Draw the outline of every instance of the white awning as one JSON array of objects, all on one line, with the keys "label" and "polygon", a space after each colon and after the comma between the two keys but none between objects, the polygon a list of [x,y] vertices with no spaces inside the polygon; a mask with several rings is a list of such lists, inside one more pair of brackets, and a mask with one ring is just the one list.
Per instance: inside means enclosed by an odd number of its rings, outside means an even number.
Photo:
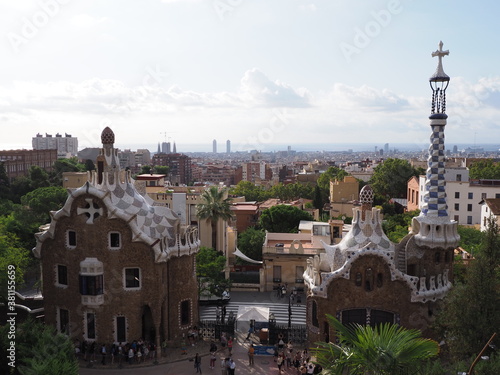
[{"label": "white awning", "polygon": [[260,261],[254,260],[248,257],[244,254],[238,249],[235,249],[237,250],[233,252],[234,255],[248,262],[256,264],[263,264],[263,261]]}]

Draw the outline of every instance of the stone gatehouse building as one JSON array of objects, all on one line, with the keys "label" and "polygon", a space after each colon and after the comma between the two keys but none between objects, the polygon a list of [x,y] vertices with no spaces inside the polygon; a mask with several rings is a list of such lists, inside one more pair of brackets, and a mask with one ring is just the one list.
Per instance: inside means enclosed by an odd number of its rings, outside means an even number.
[{"label": "stone gatehouse building", "polygon": [[163,340],[173,340],[182,336],[198,319],[198,310],[195,255],[199,247],[197,231],[190,226],[181,226],[179,219],[169,208],[155,204],[149,197],[139,194],[129,173],[119,169],[118,150],[114,148],[114,133],[107,127],[101,134],[103,146],[97,160],[97,171],[92,172],[87,183],[78,189],[69,191],[69,196],[62,209],[56,212],[51,212],[52,220],[37,236],[37,244],[34,253],[42,262],[42,282],[46,323],[54,326],[74,339],[110,343],[129,342],[141,338],[159,344]]}]

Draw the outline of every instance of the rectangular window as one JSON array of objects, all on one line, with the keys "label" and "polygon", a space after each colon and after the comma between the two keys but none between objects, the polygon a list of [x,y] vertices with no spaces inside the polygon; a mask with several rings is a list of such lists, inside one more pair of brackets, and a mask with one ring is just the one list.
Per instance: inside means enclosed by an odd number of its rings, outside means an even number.
[{"label": "rectangular window", "polygon": [[303,278],[304,270],[304,266],[296,266],[296,278],[295,282],[298,283],[302,283],[304,282]]},{"label": "rectangular window", "polygon": [[454,215],[454,219],[458,224],[459,220],[459,215]]},{"label": "rectangular window", "polygon": [[138,268],[126,268],[125,270],[124,268],[125,280],[125,288],[130,289],[136,289],[140,288],[140,269]]},{"label": "rectangular window", "polygon": [[487,198],[487,193],[481,193],[481,199],[483,200]]},{"label": "rectangular window", "polygon": [[189,300],[185,300],[181,302],[180,310],[181,309],[180,313],[181,321],[181,325],[189,325],[190,323],[190,302]]},{"label": "rectangular window", "polygon": [[496,193],[495,196],[495,198],[500,198],[500,194],[498,193]]},{"label": "rectangular window", "polygon": [[458,199],[460,198],[460,192],[455,192],[455,198]]},{"label": "rectangular window", "polygon": [[59,309],[59,331],[60,333],[69,334],[69,311],[65,309]]},{"label": "rectangular window", "polygon": [[456,180],[458,181],[462,181],[462,178],[461,174],[457,174],[456,176]]},{"label": "rectangular window", "polygon": [[273,266],[273,282],[281,282],[281,266]]},{"label": "rectangular window", "polygon": [[126,337],[126,318],[123,316],[120,316],[116,317],[116,336],[117,342],[127,342]]},{"label": "rectangular window", "polygon": [[76,231],[70,230],[67,233],[67,242],[69,247],[76,247],[77,244]]},{"label": "rectangular window", "polygon": [[91,339],[91,340],[96,338],[95,329],[95,314],[93,313],[87,313],[86,316],[86,327],[87,339]]},{"label": "rectangular window", "polygon": [[459,204],[457,203],[455,203],[454,206],[455,211],[459,211]]},{"label": "rectangular window", "polygon": [[80,295],[99,295],[103,294],[103,275],[88,276],[86,275],[79,275],[80,287]]},{"label": "rectangular window", "polygon": [[468,194],[468,199],[473,199],[473,194],[474,193],[470,192]]},{"label": "rectangular window", "polygon": [[467,216],[467,224],[472,224],[472,216]]},{"label": "rectangular window", "polygon": [[116,249],[120,248],[120,233],[118,232],[113,232],[109,233],[109,245],[111,249]]},{"label": "rectangular window", "polygon": [[67,267],[63,265],[58,265],[57,268],[57,283],[60,285],[68,285],[67,272]]},{"label": "rectangular window", "polygon": [[467,207],[467,211],[471,212],[472,210],[472,204],[468,204]]}]

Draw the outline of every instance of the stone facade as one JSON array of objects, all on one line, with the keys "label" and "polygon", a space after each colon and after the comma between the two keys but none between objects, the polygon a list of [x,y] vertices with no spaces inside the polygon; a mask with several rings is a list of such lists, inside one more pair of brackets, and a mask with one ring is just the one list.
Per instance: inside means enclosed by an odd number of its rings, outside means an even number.
[{"label": "stone facade", "polygon": [[304,279],[308,287],[307,308],[310,342],[332,339],[333,333],[327,323],[326,314],[334,315],[344,324],[353,323],[373,325],[386,322],[401,325],[410,329],[420,329],[426,337],[430,335],[429,327],[436,312],[452,285],[453,250],[458,244],[457,222],[449,219],[445,187],[444,131],[446,123],[446,89],[450,78],[443,72],[441,58],[449,53],[440,49],[432,54],[439,57],[438,68],[430,80],[433,91],[430,124],[432,130],[427,164],[426,187],[423,196],[424,203],[420,215],[412,219],[412,230],[399,244],[392,243],[383,232],[380,210],[372,207],[373,191],[369,185],[364,186],[359,195],[361,206],[353,209],[353,220],[351,229],[338,245],[325,246],[326,252],[308,259]]},{"label": "stone facade", "polygon": [[178,339],[198,321],[197,289],[195,255],[199,247],[197,232],[189,226],[181,226],[178,217],[168,208],[155,205],[149,197],[140,195],[135,188],[129,173],[121,172],[118,163],[117,150],[112,147],[114,140],[110,135],[111,129],[103,130],[103,148],[98,159],[98,173],[89,174],[86,184],[71,192],[63,208],[56,212],[51,212],[52,222],[43,232],[37,234],[37,244],[34,254],[41,259],[45,316],[46,323],[54,326],[74,339],[108,343],[129,342],[142,338],[160,345],[160,341]]}]

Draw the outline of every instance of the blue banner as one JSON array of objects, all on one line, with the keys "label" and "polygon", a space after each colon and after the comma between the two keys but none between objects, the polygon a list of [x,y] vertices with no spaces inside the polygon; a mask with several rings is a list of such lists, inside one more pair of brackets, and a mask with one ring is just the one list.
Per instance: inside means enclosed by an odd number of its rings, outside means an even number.
[{"label": "blue banner", "polygon": [[255,353],[255,355],[271,355],[271,357],[274,353],[274,346],[258,346],[254,345]]}]

